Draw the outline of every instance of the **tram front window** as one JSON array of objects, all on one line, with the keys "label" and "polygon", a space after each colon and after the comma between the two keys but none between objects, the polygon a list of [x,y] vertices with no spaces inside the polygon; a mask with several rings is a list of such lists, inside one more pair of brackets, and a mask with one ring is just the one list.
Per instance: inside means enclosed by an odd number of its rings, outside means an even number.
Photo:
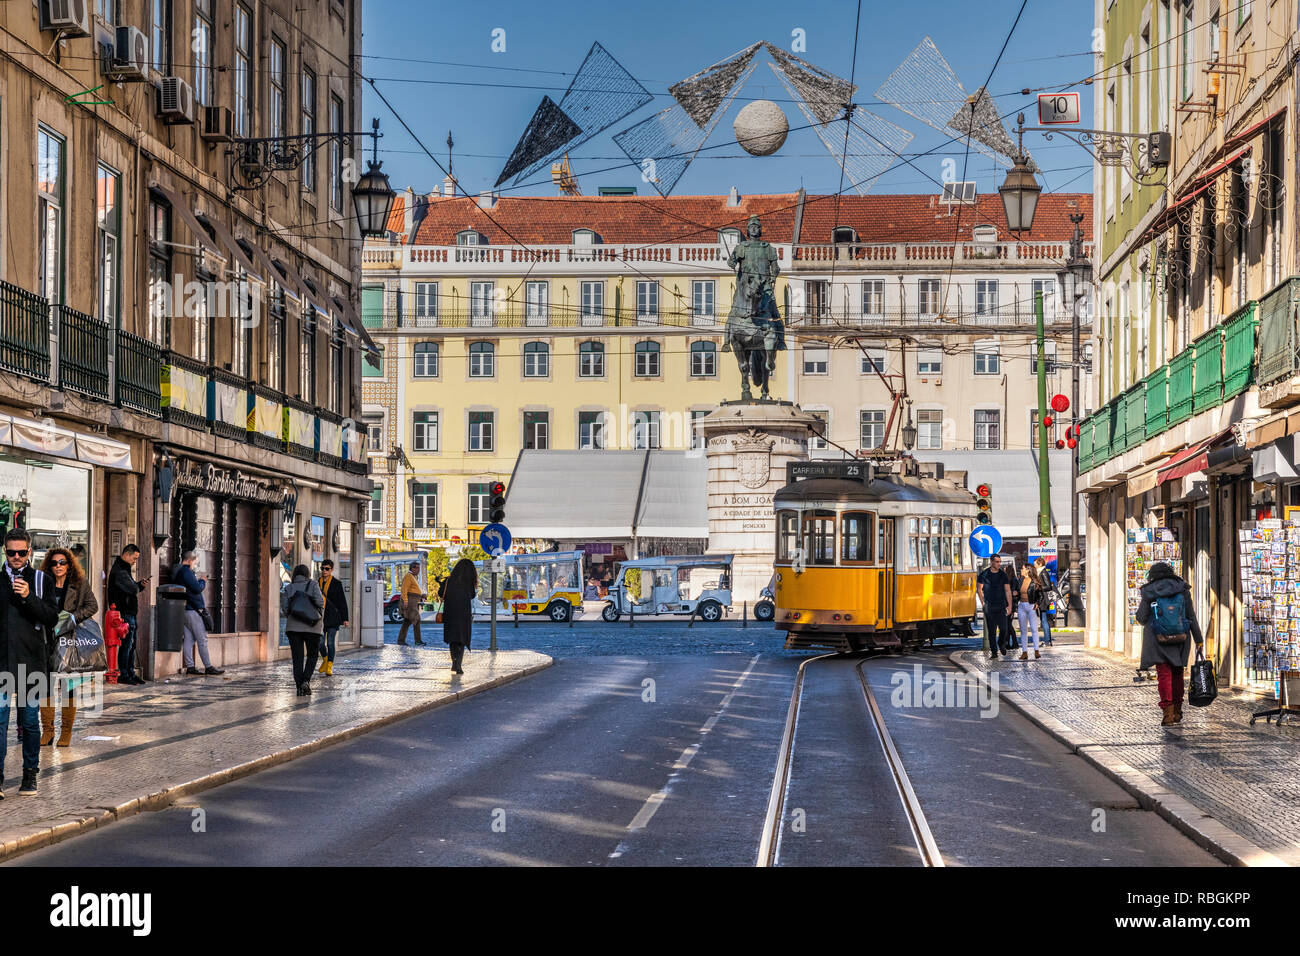
[{"label": "tram front window", "polygon": [[784,563],[792,560],[793,552],[798,548],[799,528],[799,515],[796,511],[783,510],[778,513],[777,526],[777,560]]},{"label": "tram front window", "polygon": [[867,563],[872,562],[872,541],[874,533],[875,515],[870,513],[848,513],[843,516],[841,524],[841,561]]},{"label": "tram front window", "polygon": [[835,514],[829,511],[814,511],[804,515],[804,541],[805,563],[809,565],[835,565]]}]

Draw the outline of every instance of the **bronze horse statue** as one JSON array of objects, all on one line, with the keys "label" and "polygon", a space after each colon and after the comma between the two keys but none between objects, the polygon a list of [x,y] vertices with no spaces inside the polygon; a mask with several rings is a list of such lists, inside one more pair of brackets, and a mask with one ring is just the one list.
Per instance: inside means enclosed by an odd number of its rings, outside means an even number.
[{"label": "bronze horse statue", "polygon": [[741,401],[752,400],[751,381],[759,388],[762,401],[770,399],[770,380],[775,368],[775,352],[785,349],[784,328],[774,296],[774,281],[778,272],[776,253],[771,244],[761,240],[761,223],[756,215],[749,220],[748,239],[738,244],[729,257],[729,264],[736,270],[737,282],[731,308],[724,329],[724,351],[733,351],[736,355],[742,382]]}]

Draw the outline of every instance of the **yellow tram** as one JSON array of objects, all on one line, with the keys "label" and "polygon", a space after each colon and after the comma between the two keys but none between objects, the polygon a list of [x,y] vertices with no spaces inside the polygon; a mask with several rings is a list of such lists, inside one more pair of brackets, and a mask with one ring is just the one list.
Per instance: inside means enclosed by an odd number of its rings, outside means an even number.
[{"label": "yellow tram", "polygon": [[775,626],[787,632],[787,648],[823,646],[845,651],[916,643],[953,633],[970,634],[975,608],[976,568],[967,540],[975,525],[976,497],[959,484],[936,477],[921,477],[916,460],[907,458],[891,461],[802,462],[789,464],[789,483],[776,493]]}]

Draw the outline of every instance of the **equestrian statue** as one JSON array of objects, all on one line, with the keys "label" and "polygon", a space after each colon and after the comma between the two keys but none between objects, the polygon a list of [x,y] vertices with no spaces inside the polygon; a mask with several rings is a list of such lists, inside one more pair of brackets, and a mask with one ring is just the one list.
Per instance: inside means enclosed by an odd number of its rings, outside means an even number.
[{"label": "equestrian statue", "polygon": [[785,350],[784,326],[776,302],[774,285],[779,269],[775,247],[761,239],[762,228],[759,216],[751,216],[747,227],[748,238],[738,243],[728,258],[729,266],[736,271],[736,289],[725,326],[723,351],[735,351],[742,380],[741,402],[752,400],[751,381],[761,389],[761,400],[770,400],[769,387],[776,362],[776,351]]}]

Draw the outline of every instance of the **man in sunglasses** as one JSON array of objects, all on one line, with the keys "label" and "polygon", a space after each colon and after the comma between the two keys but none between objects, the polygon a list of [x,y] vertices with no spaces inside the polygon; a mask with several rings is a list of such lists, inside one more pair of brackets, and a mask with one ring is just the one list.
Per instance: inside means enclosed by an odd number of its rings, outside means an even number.
[{"label": "man in sunglasses", "polygon": [[[31,537],[25,530],[13,529],[6,534],[4,542],[6,561],[0,579],[0,661],[17,696],[17,720],[22,732],[22,754],[23,772],[19,795],[36,795],[40,753],[39,698],[46,689],[52,632],[59,616],[54,594],[54,581],[31,565]],[[10,704],[8,694],[0,694],[0,781],[2,785]]]}]

